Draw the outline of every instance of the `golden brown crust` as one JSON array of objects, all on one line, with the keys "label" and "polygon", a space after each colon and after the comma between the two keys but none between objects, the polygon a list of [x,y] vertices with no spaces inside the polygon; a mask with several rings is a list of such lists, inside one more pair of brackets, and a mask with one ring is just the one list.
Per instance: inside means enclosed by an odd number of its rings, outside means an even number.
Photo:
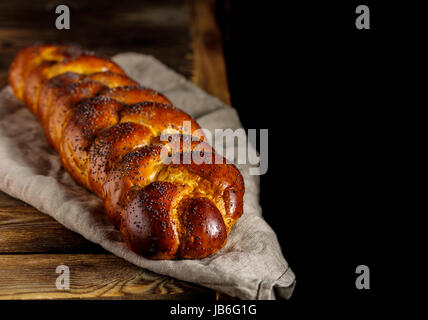
[{"label": "golden brown crust", "polygon": [[[233,164],[228,164],[207,144],[203,142],[204,138],[196,121],[184,112],[174,106],[168,98],[152,89],[144,88],[127,76],[119,66],[110,60],[85,51],[76,46],[60,45],[38,45],[21,50],[13,61],[9,73],[9,82],[16,97],[25,102],[28,107],[39,119],[49,142],[59,153],[63,165],[76,181],[103,199],[107,215],[112,223],[119,228],[127,245],[135,252],[154,259],[201,258],[214,254],[224,246],[229,232],[243,211],[244,182],[240,173]],[[167,163],[167,159],[176,161],[186,159],[186,163]],[[219,156],[224,164],[213,164]],[[169,139],[160,136],[166,133]]]}]

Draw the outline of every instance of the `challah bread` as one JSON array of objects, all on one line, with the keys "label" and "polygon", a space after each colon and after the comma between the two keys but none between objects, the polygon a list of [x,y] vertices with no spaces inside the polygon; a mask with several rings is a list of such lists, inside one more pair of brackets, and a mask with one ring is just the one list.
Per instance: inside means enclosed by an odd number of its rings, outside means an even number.
[{"label": "challah bread", "polygon": [[[19,52],[9,69],[9,82],[16,97],[24,102],[38,118],[44,130],[49,143],[59,153],[61,161],[65,168],[76,181],[99,196],[103,201],[108,219],[120,230],[124,240],[130,249],[143,256],[154,259],[202,258],[215,253],[225,245],[229,233],[243,211],[244,182],[239,170],[222,158],[222,163],[218,164],[219,155],[205,142],[199,126],[192,117],[172,105],[167,97],[151,89],[144,88],[127,76],[121,68],[111,60],[83,50],[73,45],[47,45],[43,44],[26,48]],[[185,158],[191,161],[164,161]],[[170,139],[161,139],[161,135],[166,133]]]}]

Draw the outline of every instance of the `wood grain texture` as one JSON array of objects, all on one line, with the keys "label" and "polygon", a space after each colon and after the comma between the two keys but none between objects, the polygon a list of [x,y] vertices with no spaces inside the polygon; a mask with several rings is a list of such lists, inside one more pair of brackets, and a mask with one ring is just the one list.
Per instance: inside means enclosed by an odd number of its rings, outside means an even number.
[{"label": "wood grain texture", "polygon": [[209,93],[217,97],[225,103],[230,104],[230,96],[228,86],[226,70],[220,30],[219,31],[215,16],[215,0],[193,0],[192,5],[191,24],[194,66],[192,81],[197,85]]},{"label": "wood grain texture", "polygon": [[[68,254],[64,255],[56,254],[30,254],[26,255],[15,254],[11,255],[0,255],[0,299],[77,299],[98,298],[109,299],[184,299],[188,298],[215,299],[215,293],[208,289],[147,271],[133,265],[113,255],[107,254],[94,255],[88,254]],[[66,265],[70,271],[70,290],[58,290],[56,286],[56,280],[59,275],[56,271],[58,265]]]},{"label": "wood grain texture", "polygon": [[164,1],[152,0],[127,0],[126,2],[109,0],[78,0],[66,2],[70,9],[70,30],[56,30],[55,25],[56,16],[55,11],[56,5],[62,3],[48,0],[39,1],[13,0],[15,1],[0,1],[0,72],[6,72],[12,60],[18,50],[37,42],[73,42],[98,53],[110,56],[122,52],[133,51],[153,55],[167,65],[188,77],[191,73],[192,63],[190,59],[191,55],[191,42],[189,28],[190,2],[185,0]]},{"label": "wood grain texture", "polygon": [[[0,253],[37,253],[41,252],[46,253],[81,253],[85,252],[96,253],[105,253],[106,251],[98,245],[87,240],[78,234],[68,230],[49,216],[42,213],[30,206],[22,206],[19,200],[14,199],[10,201],[5,194],[0,194]],[[6,201],[7,206],[4,206]]]}]

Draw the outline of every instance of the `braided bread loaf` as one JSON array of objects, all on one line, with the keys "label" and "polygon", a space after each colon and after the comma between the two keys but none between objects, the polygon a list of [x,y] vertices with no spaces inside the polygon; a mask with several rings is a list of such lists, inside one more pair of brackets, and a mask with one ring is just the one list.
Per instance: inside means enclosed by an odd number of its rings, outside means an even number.
[{"label": "braided bread loaf", "polygon": [[[64,167],[76,181],[99,196],[103,200],[107,217],[120,231],[128,247],[138,254],[154,259],[201,258],[214,254],[225,245],[229,232],[243,211],[244,181],[238,169],[233,164],[214,164],[214,158],[219,156],[204,140],[198,124],[190,116],[173,106],[165,96],[153,90],[144,88],[127,76],[119,66],[108,59],[83,50],[73,45],[36,45],[19,51],[10,68],[9,82],[16,97],[24,102],[39,119],[50,144],[59,154]],[[190,157],[191,161],[186,163],[165,163],[165,155],[181,159],[187,155],[198,155],[206,160],[199,162]],[[161,139],[160,135],[168,132],[169,140]],[[182,125],[186,121],[192,125],[188,126]]]}]

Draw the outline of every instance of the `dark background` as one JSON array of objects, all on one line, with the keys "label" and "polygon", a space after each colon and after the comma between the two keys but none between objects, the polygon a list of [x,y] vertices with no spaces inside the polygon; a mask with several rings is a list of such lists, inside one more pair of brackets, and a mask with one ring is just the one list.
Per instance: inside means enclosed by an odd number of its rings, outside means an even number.
[{"label": "dark background", "polygon": [[[423,69],[418,56],[424,52],[420,47],[426,29],[418,15],[423,10],[410,3],[403,4],[375,1],[299,1],[299,4],[282,3],[235,2],[224,0],[218,2],[217,12],[223,35],[232,105],[237,108],[245,128],[269,128],[269,168],[267,174],[261,177],[261,203],[265,218],[276,231],[285,256],[298,277],[294,296],[286,303],[300,311],[318,311],[310,307],[318,306],[332,311],[343,307],[364,314],[368,307],[378,307],[386,298],[399,296],[401,286],[409,282],[400,276],[408,262],[401,254],[406,230],[405,216],[412,210],[404,207],[404,192],[410,185],[402,180],[411,170],[403,162],[410,157],[408,135],[412,122],[417,118],[411,109],[418,104],[415,94],[421,93],[416,75]],[[355,26],[356,8],[360,4],[369,5],[371,15],[371,30],[357,30]],[[355,288],[356,267],[362,264],[369,266],[371,273],[371,289],[359,291]]]}]

